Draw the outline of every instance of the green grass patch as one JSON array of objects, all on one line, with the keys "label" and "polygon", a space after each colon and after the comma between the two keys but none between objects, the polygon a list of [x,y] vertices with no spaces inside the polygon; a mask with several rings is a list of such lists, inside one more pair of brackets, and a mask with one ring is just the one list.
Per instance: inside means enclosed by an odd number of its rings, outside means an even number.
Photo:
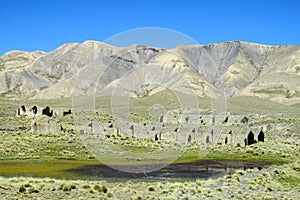
[{"label": "green grass patch", "polygon": [[290,162],[291,160],[287,158],[282,158],[276,155],[258,155],[246,154],[248,155],[237,153],[233,153],[231,154],[227,152],[223,153],[219,152],[215,152],[211,153],[208,153],[207,156],[204,157],[203,160],[211,160],[230,161],[240,161],[259,162],[263,162],[275,164],[282,164]]},{"label": "green grass patch", "polygon": [[270,163],[278,165],[290,162],[291,160],[288,158],[283,158],[276,155],[259,155],[245,154],[239,153],[219,152],[209,152],[206,154],[200,151],[191,150],[187,150],[175,163],[187,163],[199,161],[214,161],[212,160],[221,161],[237,161],[258,162],[263,162]]},{"label": "green grass patch", "polygon": [[78,174],[67,172],[68,169],[73,169],[89,165],[97,165],[102,164],[96,160],[75,160],[77,161],[69,160],[44,161],[39,160],[29,161],[25,161],[15,160],[13,161],[0,161],[0,175],[3,176],[14,177],[12,176],[45,177],[65,179],[75,179],[79,177]]},{"label": "green grass patch", "polygon": [[130,146],[117,144],[118,148],[123,150],[124,151],[134,152],[139,153],[147,153],[152,151],[153,149],[152,147],[140,146]]},{"label": "green grass patch", "polygon": [[285,186],[296,189],[300,189],[300,177],[291,177],[290,175],[290,177],[283,179],[279,180],[280,183]]}]

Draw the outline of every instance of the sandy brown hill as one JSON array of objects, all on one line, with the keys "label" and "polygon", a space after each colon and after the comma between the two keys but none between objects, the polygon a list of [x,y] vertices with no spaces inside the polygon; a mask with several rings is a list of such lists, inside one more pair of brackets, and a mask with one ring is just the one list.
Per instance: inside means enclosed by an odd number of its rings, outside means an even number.
[{"label": "sandy brown hill", "polygon": [[257,96],[288,104],[295,104],[300,102],[300,46],[270,46],[237,41],[217,43],[204,45],[193,45],[179,46],[170,50],[139,45],[133,45],[125,48],[121,48],[94,41],[87,41],[83,43],[68,43],[48,53],[42,52],[32,52],[12,51],[0,56],[0,93],[4,96],[14,98],[24,98],[47,99],[65,97],[76,95],[107,95],[113,92],[119,95],[130,95],[136,97],[154,94],[167,88],[189,94],[193,93],[199,96],[210,96],[212,91],[219,90],[224,91],[227,96]]}]

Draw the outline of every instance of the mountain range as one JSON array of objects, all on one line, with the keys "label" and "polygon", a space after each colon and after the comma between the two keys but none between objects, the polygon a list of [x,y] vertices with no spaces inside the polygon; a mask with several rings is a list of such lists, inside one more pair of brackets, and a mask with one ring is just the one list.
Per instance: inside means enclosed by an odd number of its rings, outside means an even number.
[{"label": "mountain range", "polygon": [[15,99],[53,99],[84,95],[110,95],[114,94],[121,95],[130,95],[137,98],[141,98],[168,89],[180,92],[184,94],[195,94],[200,97],[211,96],[213,91],[222,91],[227,97],[234,96],[255,96],[290,105],[300,103],[300,45],[272,46],[238,41],[214,43],[203,45],[180,45],[172,49],[166,49],[134,44],[127,47],[117,47],[96,41],[86,41],[82,43],[69,43],[61,46],[51,52],[34,51],[36,52],[11,51],[0,56],[0,96]]}]

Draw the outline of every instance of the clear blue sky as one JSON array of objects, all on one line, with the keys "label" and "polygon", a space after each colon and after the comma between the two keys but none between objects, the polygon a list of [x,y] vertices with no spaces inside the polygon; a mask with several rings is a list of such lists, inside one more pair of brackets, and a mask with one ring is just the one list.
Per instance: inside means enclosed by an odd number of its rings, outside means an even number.
[{"label": "clear blue sky", "polygon": [[125,1],[105,0],[0,0],[0,54],[15,49],[29,51],[39,50],[50,51],[67,42],[82,42],[86,40],[94,40],[103,41],[113,35],[129,29],[145,27],[162,27],[176,30],[191,37],[201,44],[223,41],[239,40],[273,45],[300,44],[300,1],[284,0],[196,0],[192,1],[186,0],[173,1],[161,0],[129,0]]}]

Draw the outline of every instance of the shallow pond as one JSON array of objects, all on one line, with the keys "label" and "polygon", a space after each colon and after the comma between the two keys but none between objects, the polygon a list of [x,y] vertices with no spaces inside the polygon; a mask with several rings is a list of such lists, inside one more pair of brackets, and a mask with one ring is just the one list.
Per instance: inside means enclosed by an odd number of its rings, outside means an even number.
[{"label": "shallow pond", "polygon": [[178,164],[172,164],[159,170],[147,173],[129,173],[121,171],[116,170],[105,165],[94,165],[84,166],[79,168],[73,169],[68,170],[68,172],[74,173],[89,179],[134,179],[157,180],[179,180],[177,179],[186,180],[217,178],[226,175],[231,174],[235,171],[240,169],[245,170],[249,168],[256,168],[261,169],[270,165],[270,163],[260,162],[231,161],[198,161],[198,162]]},{"label": "shallow pond", "polygon": [[[189,180],[200,179],[217,178],[225,175],[230,174],[239,169],[256,168],[260,169],[271,165],[271,163],[261,162],[231,161],[199,161],[190,163],[172,164],[155,171],[147,173],[128,173],[114,169],[102,164],[98,161],[95,160],[91,161],[62,160],[52,161],[0,161],[0,176],[13,177],[47,177],[63,179],[81,179],[96,180],[101,179],[121,181],[125,181],[129,179],[134,180],[180,180]],[[160,168],[156,165],[140,165],[143,167]],[[127,169],[133,166],[127,166],[126,165]]]}]

